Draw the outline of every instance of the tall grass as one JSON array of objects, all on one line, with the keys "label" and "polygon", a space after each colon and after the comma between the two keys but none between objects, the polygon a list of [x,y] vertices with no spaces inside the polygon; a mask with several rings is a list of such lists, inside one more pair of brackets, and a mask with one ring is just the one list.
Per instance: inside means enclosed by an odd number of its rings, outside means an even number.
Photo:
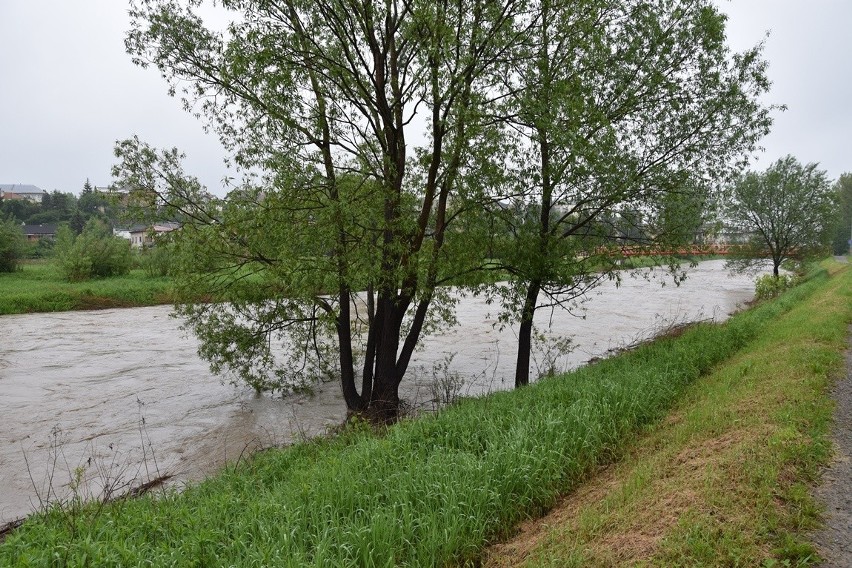
[{"label": "tall grass", "polygon": [[824,271],[778,299],[732,318],[726,325],[701,325],[676,338],[662,340],[627,354],[520,390],[464,401],[435,416],[398,424],[380,435],[356,424],[339,436],[264,453],[182,493],[117,502],[104,509],[84,509],[74,520],[60,510],[33,518],[0,545],[0,565],[21,566],[143,566],[431,566],[476,560],[485,542],[505,534],[520,519],[537,514],[553,504],[557,494],[577,485],[597,464],[612,460],[635,432],[662,416],[687,385],[752,340],[776,318],[821,286],[828,277]]}]

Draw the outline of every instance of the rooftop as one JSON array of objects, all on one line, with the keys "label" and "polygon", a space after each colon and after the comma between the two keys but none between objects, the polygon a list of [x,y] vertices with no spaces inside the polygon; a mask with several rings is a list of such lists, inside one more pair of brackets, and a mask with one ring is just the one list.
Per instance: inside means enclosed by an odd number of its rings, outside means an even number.
[{"label": "rooftop", "polygon": [[10,192],[18,195],[37,194],[42,195],[40,194],[46,193],[42,189],[34,185],[28,184],[0,184],[0,193]]}]

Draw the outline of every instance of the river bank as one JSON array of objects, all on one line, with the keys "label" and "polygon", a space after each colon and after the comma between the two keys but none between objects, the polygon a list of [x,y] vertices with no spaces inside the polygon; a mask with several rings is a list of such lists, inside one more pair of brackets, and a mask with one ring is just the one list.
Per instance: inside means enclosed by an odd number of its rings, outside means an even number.
[{"label": "river bank", "polygon": [[[82,561],[134,564],[143,558],[154,563],[200,563],[248,565],[434,564],[477,559],[484,542],[510,533],[516,521],[552,506],[556,495],[575,486],[601,465],[622,455],[625,444],[660,419],[691,383],[749,344],[769,349],[770,332],[788,335],[802,328],[801,314],[846,318],[824,307],[830,293],[836,296],[839,284],[830,287],[823,277],[795,289],[778,300],[737,316],[724,326],[701,325],[681,335],[576,371],[569,377],[542,381],[534,387],[465,401],[431,418],[402,423],[380,436],[356,427],[333,439],[321,439],[278,452],[265,452],[184,493],[93,508],[31,520],[0,546],[0,558],[13,565],[56,553],[72,565]],[[825,356],[805,357],[803,367],[824,368]]]},{"label": "river bank", "polygon": [[[147,307],[174,303],[176,297],[174,292],[172,279],[164,276],[150,276],[143,270],[138,268],[123,276],[94,279],[81,282],[69,282],[63,278],[59,269],[52,260],[31,260],[23,263],[18,271],[11,273],[0,273],[0,315],[94,310],[116,308]],[[624,262],[624,270],[654,267],[652,258],[630,258]],[[683,263],[709,261],[718,258],[709,256],[684,259]]]},{"label": "river bank", "polygon": [[[321,434],[345,420],[345,409],[337,383],[316,383],[311,392],[285,397],[256,396],[251,387],[225,385],[196,354],[198,342],[180,328],[168,305],[144,308],[6,316],[0,317],[0,333],[5,339],[0,354],[0,388],[4,393],[4,428],[0,433],[0,524],[27,514],[39,506],[39,494],[65,498],[73,471],[81,464],[98,491],[99,475],[92,465],[119,462],[127,478],[143,472],[137,483],[147,482],[146,467],[172,476],[172,485],[199,480],[254,449],[291,443]],[[571,338],[573,350],[567,352],[536,348],[532,370],[537,374],[551,366],[562,372],[654,335],[675,323],[709,320],[722,321],[754,297],[752,277],[727,275],[722,261],[710,261],[693,268],[682,286],[662,285],[663,279],[624,278],[619,286],[609,281],[585,305],[586,318],[540,310],[536,322],[549,339]],[[415,409],[429,411],[448,399],[480,395],[512,388],[516,340],[513,329],[495,326],[494,309],[484,297],[465,297],[457,305],[458,326],[424,338],[423,347],[415,353],[410,372],[401,386],[401,395]],[[68,466],[54,467],[50,456],[60,449]],[[140,427],[144,421],[146,445]]]},{"label": "river bank", "polygon": [[53,312],[149,306],[173,303],[172,281],[166,277],[152,277],[145,274],[144,270],[134,269],[128,275],[77,282],[65,281],[56,265],[49,261],[31,261],[23,264],[18,272],[0,274],[0,315]]}]

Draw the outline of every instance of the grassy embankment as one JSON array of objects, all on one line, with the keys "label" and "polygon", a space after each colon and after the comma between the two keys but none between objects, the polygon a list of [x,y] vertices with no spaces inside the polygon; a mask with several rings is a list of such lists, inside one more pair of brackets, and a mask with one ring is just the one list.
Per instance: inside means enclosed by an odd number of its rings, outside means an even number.
[{"label": "grassy embankment", "polygon": [[626,565],[673,566],[797,566],[815,563],[819,558],[804,534],[819,525],[819,509],[809,495],[809,487],[818,480],[819,468],[829,457],[828,429],[832,404],[826,393],[837,370],[852,315],[852,271],[846,270],[812,298],[768,326],[753,343],[687,388],[685,395],[665,420],[654,425],[626,448],[625,458],[605,468],[565,498],[544,518],[526,522],[512,540],[489,549],[484,566],[603,566]]},{"label": "grassy embankment", "polygon": [[125,276],[107,278],[71,283],[64,280],[57,266],[50,261],[31,261],[22,265],[22,269],[16,272],[0,274],[0,315],[26,313],[143,306],[171,303],[171,279],[164,277],[148,277],[142,269],[135,269]]},{"label": "grassy embankment", "polygon": [[[745,543],[751,556],[797,557],[804,549],[793,534],[815,514],[803,486],[827,455],[825,432],[830,410],[824,392],[828,374],[837,368],[851,309],[852,271],[829,278],[825,271],[775,301],[734,317],[723,326],[702,325],[624,355],[521,390],[465,401],[433,417],[402,423],[380,435],[356,426],[336,437],[263,453],[183,493],[125,501],[33,518],[0,545],[0,565],[349,566],[429,566],[478,561],[486,542],[511,534],[517,522],[549,510],[563,494],[594,478],[601,465],[614,462],[638,446],[634,439],[648,440],[662,424],[684,424],[682,461],[700,465],[710,436],[724,447],[731,432],[748,432],[745,438],[766,440],[714,470],[716,477],[697,481],[699,489],[732,477],[738,490],[721,489],[711,506],[685,510],[674,525],[682,531],[670,539],[661,559],[688,564],[715,557],[722,545]],[[646,468],[636,476],[627,492],[655,495],[657,483],[671,483],[672,494],[688,503],[694,488],[661,478],[660,471]],[[751,520],[743,510],[726,519],[726,503],[744,493],[751,496],[760,522],[743,537],[734,531]],[[775,402],[770,417],[782,426],[748,427],[762,413],[763,397]],[[772,378],[757,380],[764,375],[759,356],[770,357]],[[705,414],[692,418],[683,412],[690,402]],[[686,394],[674,415],[661,424],[660,420]],[[763,454],[774,455],[774,467],[760,465]],[[591,524],[588,532],[594,536],[609,526]],[[707,382],[721,377],[727,382],[713,389]],[[637,508],[631,512],[641,524],[646,512]],[[715,404],[701,407],[703,392]],[[727,521],[745,519],[730,530]],[[741,563],[752,564],[744,551]]]}]

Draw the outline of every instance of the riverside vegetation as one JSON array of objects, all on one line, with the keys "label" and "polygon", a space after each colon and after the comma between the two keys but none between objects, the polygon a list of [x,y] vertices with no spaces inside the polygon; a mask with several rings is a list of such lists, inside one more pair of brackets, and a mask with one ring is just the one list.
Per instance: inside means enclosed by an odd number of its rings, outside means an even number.
[{"label": "riverside vegetation", "polygon": [[[219,136],[238,170],[246,173],[224,200],[213,196],[184,167],[179,149],[156,149],[134,135],[115,144],[114,185],[134,189],[134,201],[165,219],[180,219],[178,290],[194,294],[213,280],[227,297],[214,304],[183,304],[180,312],[214,369],[236,373],[253,387],[284,392],[301,383],[300,367],[326,363],[318,338],[329,343],[347,410],[392,422],[400,410],[400,385],[410,377],[412,354],[428,331],[452,321],[452,299],[444,294],[447,284],[497,268],[509,281],[488,291],[503,319],[518,323],[515,385],[529,383],[532,325],[538,304],[570,306],[619,270],[616,261],[625,245],[648,254],[692,243],[707,220],[708,206],[728,193],[717,187],[739,171],[770,127],[774,108],[760,102],[769,85],[761,46],[735,53],[726,45],[725,16],[711,0],[590,0],[494,0],[378,2],[224,2],[222,16],[233,24],[224,29],[205,20],[198,1],[150,0],[133,2],[124,46],[137,64],[158,69],[172,94],[183,98],[210,130]],[[352,315],[353,298],[363,291],[366,298],[362,321]],[[242,270],[256,274],[261,284],[246,285]],[[288,352],[276,360],[273,349]]]},{"label": "riverside vegetation", "polygon": [[58,264],[53,260],[24,261],[17,271],[0,275],[0,315],[89,309],[146,306],[173,302],[171,278],[163,276],[152,276],[143,268],[132,269],[125,275],[69,283]]},{"label": "riverside vegetation", "polygon": [[[825,394],[828,378],[838,367],[847,325],[852,321],[852,273],[848,269],[831,274],[822,269],[799,286],[720,325],[701,324],[674,338],[664,338],[634,351],[516,391],[462,401],[434,416],[406,421],[377,431],[355,422],[339,435],[260,453],[181,493],[171,492],[69,511],[59,507],[31,518],[0,545],[0,564],[7,565],[357,566],[476,564],[486,544],[510,535],[518,522],[549,510],[561,495],[578,488],[604,464],[615,462],[637,447],[633,440],[655,440],[651,447],[670,447],[666,437],[653,437],[663,423],[684,423],[675,441],[701,453],[696,443],[729,430],[734,423],[747,428],[763,419],[764,399],[771,409],[765,427],[757,427],[752,451],[741,455],[747,466],[725,461],[719,478],[738,467],[733,493],[712,494],[709,507],[685,511],[657,562],[670,565],[720,562],[720,558],[736,563],[806,562],[813,555],[798,533],[816,520],[817,511],[805,489],[829,454],[826,432],[830,407]],[[733,527],[713,515],[729,502],[736,506]],[[647,490],[658,471],[646,468],[647,477],[637,476],[631,486]],[[692,404],[702,404],[702,397],[717,401],[697,414],[688,410]],[[554,566],[562,553],[575,560],[582,557],[572,550],[552,555]],[[678,411],[667,421],[660,421],[675,404]],[[748,407],[729,406],[735,400],[751,403]]]}]

